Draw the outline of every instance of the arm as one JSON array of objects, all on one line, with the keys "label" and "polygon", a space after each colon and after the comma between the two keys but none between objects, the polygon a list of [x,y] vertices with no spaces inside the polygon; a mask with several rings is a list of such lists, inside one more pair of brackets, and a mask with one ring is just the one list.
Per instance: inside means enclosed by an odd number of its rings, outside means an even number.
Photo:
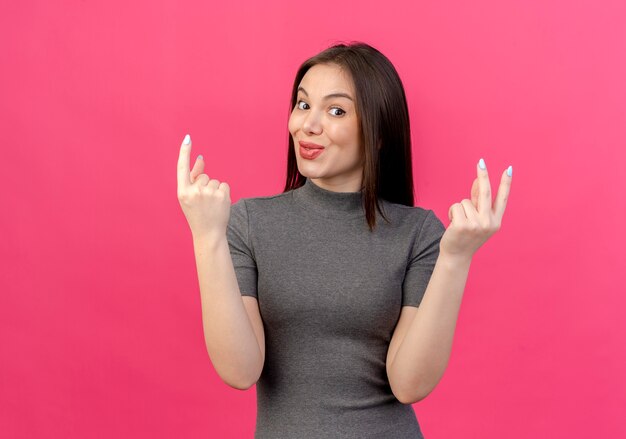
[{"label": "arm", "polygon": [[[406,314],[413,317],[411,321],[399,322],[398,345],[395,356],[391,353],[388,376],[393,390],[402,402],[413,403],[425,398],[433,389],[442,377],[449,359],[455,327],[472,257],[477,250],[496,232],[500,229],[503,216],[509,195],[512,178],[512,166],[502,173],[500,185],[493,207],[490,182],[484,160],[480,159],[476,166],[477,176],[473,183],[471,191],[471,200],[465,199],[451,206],[448,215],[451,222],[441,238],[439,254],[421,303],[416,313]],[[396,338],[395,332],[392,341]]]},{"label": "arm", "polygon": [[395,354],[391,359],[388,373],[391,386],[401,402],[411,404],[425,398],[434,388],[440,380],[447,366],[451,350],[453,338],[461,302],[472,258],[454,258],[440,252],[423,298],[412,321],[407,325],[406,332]]},{"label": "arm", "polygon": [[[259,379],[264,363],[264,342],[260,318],[250,318],[240,292],[226,236],[217,237],[194,236],[193,241],[201,295],[203,327],[207,351],[218,374],[226,384],[237,389],[244,390],[252,386]],[[258,317],[258,305],[257,310],[251,317]],[[249,299],[256,302],[256,298]]]}]

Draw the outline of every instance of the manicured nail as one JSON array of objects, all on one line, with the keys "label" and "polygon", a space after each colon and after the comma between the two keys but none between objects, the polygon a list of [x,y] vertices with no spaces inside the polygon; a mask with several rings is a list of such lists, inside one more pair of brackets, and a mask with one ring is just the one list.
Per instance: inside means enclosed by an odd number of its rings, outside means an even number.
[{"label": "manicured nail", "polygon": [[186,134],[186,135],[183,142],[185,145],[189,145],[191,143],[191,139],[189,134]]},{"label": "manicured nail", "polygon": [[486,166],[484,161],[482,157],[479,161],[479,165],[480,169],[486,169]]},{"label": "manicured nail", "polygon": [[198,159],[201,160],[203,159],[203,156],[202,155],[198,155]]},{"label": "manicured nail", "polygon": [[507,175],[510,177],[512,177],[512,165],[510,165],[507,170]]}]

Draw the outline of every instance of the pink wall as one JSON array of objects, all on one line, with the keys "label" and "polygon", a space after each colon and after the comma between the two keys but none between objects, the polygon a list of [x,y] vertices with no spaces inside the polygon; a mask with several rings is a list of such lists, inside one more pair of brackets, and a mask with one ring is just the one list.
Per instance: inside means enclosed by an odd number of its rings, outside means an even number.
[{"label": "pink wall", "polygon": [[224,385],[211,365],[204,345],[199,294],[190,232],[177,200],[175,166],[181,140],[187,131],[193,136],[193,157],[203,153],[211,176],[230,183],[232,199],[279,193],[285,177],[288,99],[293,76],[300,62],[338,40],[361,40],[376,46],[394,62],[405,84],[410,106],[418,205],[434,209],[446,225],[449,205],[468,197],[478,158],[485,157],[494,188],[507,165],[514,165],[513,183],[502,229],[475,254],[465,292],[450,363],[442,381],[428,398],[414,406],[426,438],[505,438],[625,437],[626,354],[623,283],[626,206],[623,180],[626,134],[626,4],[622,1],[488,1],[457,2],[372,2],[150,2],[4,2],[0,8],[0,129],[3,147],[0,162],[0,263],[0,429],[4,438],[91,438],[252,437],[255,419],[255,389],[243,393]]}]

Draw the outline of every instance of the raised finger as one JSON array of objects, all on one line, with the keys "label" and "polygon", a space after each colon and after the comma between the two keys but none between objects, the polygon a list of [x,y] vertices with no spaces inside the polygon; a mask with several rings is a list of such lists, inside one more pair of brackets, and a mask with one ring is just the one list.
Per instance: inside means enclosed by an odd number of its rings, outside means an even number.
[{"label": "raised finger", "polygon": [[177,179],[179,187],[185,187],[191,184],[190,175],[190,161],[191,139],[188,133],[184,139],[180,147],[179,156],[177,164]]},{"label": "raised finger", "polygon": [[492,200],[490,183],[486,165],[482,157],[477,164],[477,170],[479,183],[478,206],[478,211],[480,215],[487,214],[492,207]]},{"label": "raised finger", "polygon": [[[511,166],[504,171],[502,175],[500,184],[494,205],[494,212],[497,218],[501,221],[505,210],[508,198],[510,193],[510,189],[512,180],[512,166]],[[507,172],[510,169],[511,176],[509,176]]]}]

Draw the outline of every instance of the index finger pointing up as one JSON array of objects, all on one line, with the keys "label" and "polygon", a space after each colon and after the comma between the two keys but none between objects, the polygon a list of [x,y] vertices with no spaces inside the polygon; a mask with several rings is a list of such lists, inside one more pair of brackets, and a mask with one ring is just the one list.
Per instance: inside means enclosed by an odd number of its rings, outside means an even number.
[{"label": "index finger pointing up", "polygon": [[481,158],[477,164],[478,182],[479,187],[478,208],[479,214],[483,214],[490,211],[492,207],[492,200],[490,183],[488,174],[484,160]]},{"label": "index finger pointing up", "polygon": [[178,161],[177,166],[177,175],[178,185],[181,187],[185,187],[191,184],[190,173],[190,161],[191,139],[188,133],[184,139],[182,143],[180,148]]}]

